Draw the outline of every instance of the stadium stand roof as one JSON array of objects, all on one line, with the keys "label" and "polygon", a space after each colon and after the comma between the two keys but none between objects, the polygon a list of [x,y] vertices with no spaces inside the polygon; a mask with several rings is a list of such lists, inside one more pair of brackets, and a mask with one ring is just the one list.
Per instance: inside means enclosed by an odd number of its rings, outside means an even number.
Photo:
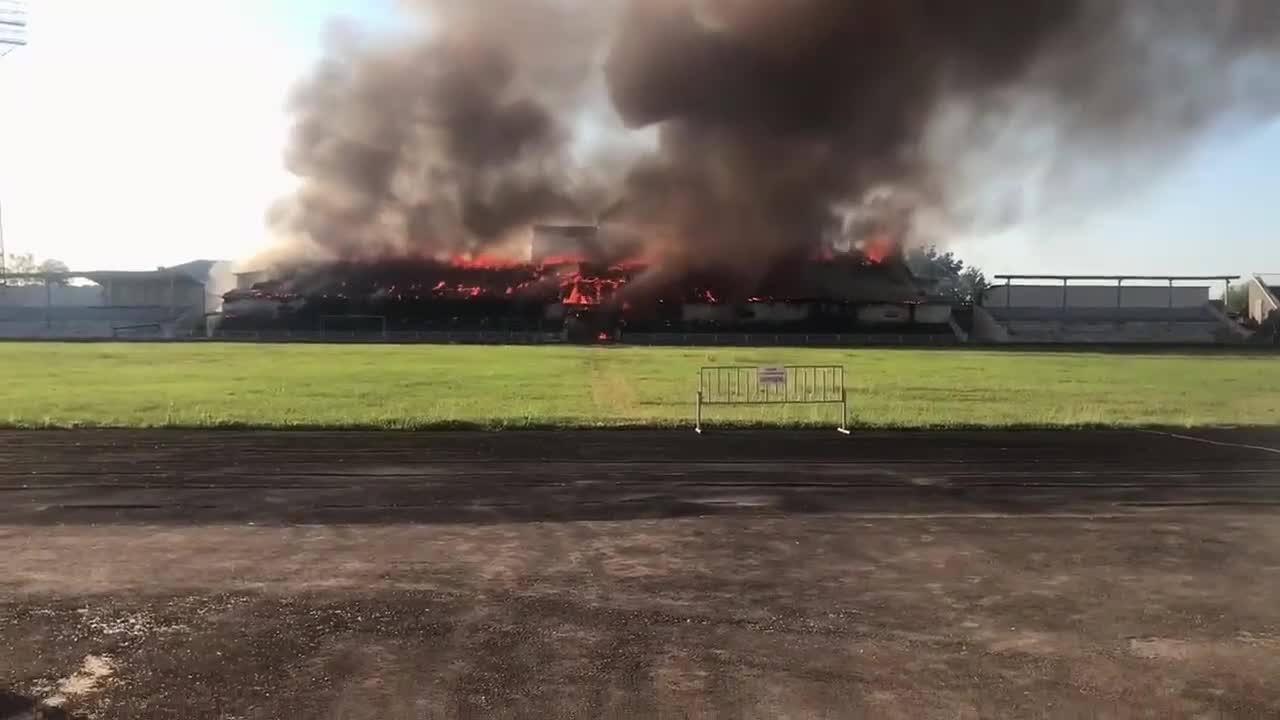
[{"label": "stadium stand roof", "polygon": [[1196,275],[1070,275],[1048,274],[999,274],[992,277],[997,280],[1050,280],[1071,281],[1075,280],[1086,281],[1126,281],[1130,280],[1151,281],[1226,281],[1238,279],[1240,274]]},{"label": "stadium stand roof", "polygon": [[204,260],[197,260],[166,268],[162,267],[152,270],[133,271],[129,270],[92,270],[88,271],[5,273],[3,277],[7,279],[47,279],[55,280],[75,278],[83,278],[99,282],[107,280],[133,280],[150,279],[187,278],[201,282],[205,282],[213,268],[218,264],[226,261]]}]

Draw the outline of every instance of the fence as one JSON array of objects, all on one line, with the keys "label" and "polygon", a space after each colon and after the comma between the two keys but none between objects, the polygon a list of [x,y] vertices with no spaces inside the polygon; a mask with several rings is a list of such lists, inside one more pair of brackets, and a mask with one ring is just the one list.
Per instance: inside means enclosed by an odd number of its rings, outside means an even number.
[{"label": "fence", "polygon": [[111,330],[113,339],[125,339],[135,337],[159,337],[164,335],[164,326],[160,323],[143,323],[138,324],[119,326],[113,326]]},{"label": "fence", "polygon": [[325,315],[320,318],[319,328],[322,334],[329,332],[350,332],[353,336],[359,333],[375,333],[385,339],[387,335],[387,320],[385,316],[371,315]]},{"label": "fence", "polygon": [[[212,340],[229,342],[316,343],[345,343],[362,344],[369,343],[416,344],[494,344],[527,345],[564,343],[560,333],[505,331],[389,331],[382,333],[331,330],[317,331],[266,330],[260,331],[217,330],[210,336]],[[205,339],[202,334],[191,337]]]},{"label": "fence", "polygon": [[[232,341],[294,342],[411,343],[483,343],[528,344],[563,343],[565,339],[562,332],[544,331],[491,330],[483,331],[370,331],[326,329],[322,330],[227,330],[217,329],[211,335],[212,339]],[[843,334],[837,335],[694,333],[622,333],[613,342],[630,345],[677,346],[807,347],[914,346],[953,346],[959,343],[955,335],[903,334]],[[193,337],[205,337],[204,333],[192,333]]]},{"label": "fence", "polygon": [[704,407],[713,406],[829,405],[840,405],[841,414],[837,431],[849,435],[847,392],[844,379],[844,368],[840,366],[712,366],[700,368],[695,410],[695,430],[701,434]]},{"label": "fence", "polygon": [[625,332],[619,338],[620,342],[635,345],[682,346],[735,346],[752,347],[769,346],[792,347],[932,346],[952,346],[960,343],[959,338],[948,328],[946,332],[926,333],[844,333],[840,334],[820,333],[730,333],[723,332],[653,333]]}]

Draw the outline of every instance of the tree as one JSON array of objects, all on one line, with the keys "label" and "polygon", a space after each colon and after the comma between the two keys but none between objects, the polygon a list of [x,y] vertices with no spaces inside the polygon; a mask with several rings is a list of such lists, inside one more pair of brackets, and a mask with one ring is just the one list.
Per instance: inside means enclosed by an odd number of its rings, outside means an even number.
[{"label": "tree", "polygon": [[26,274],[38,272],[35,259],[31,253],[25,254],[10,254],[6,257],[5,268],[5,284],[12,286],[21,286],[39,284],[40,281],[32,278],[12,278],[7,276],[14,274]]},{"label": "tree", "polygon": [[[39,272],[48,274],[65,273],[71,272],[66,263],[55,259],[47,259],[38,264]],[[69,278],[61,277],[53,280],[56,285],[66,285]]]},{"label": "tree", "polygon": [[66,273],[70,272],[68,265],[62,261],[54,259],[47,259],[39,263],[38,268],[40,273]]},{"label": "tree", "polygon": [[905,261],[912,272],[921,278],[935,282],[935,293],[961,303],[980,303],[983,294],[989,285],[982,270],[974,266],[968,266],[951,251],[941,253],[935,245],[924,248],[914,248],[908,251]]},{"label": "tree", "polygon": [[1248,305],[1248,282],[1238,284],[1234,283],[1228,285],[1224,299],[1224,306],[1227,312],[1239,315],[1243,315],[1247,313]]},{"label": "tree", "polygon": [[[65,273],[70,271],[65,262],[54,259],[48,259],[38,262],[33,254],[29,253],[23,254],[9,254],[6,259],[5,267],[6,283],[12,286],[35,285],[43,284],[43,280],[39,278],[10,278],[9,275],[25,275],[41,273]],[[65,283],[66,279],[59,279],[54,282],[61,284]]]},{"label": "tree", "polygon": [[27,253],[25,254],[9,254],[6,259],[6,273],[13,274],[22,274],[38,272],[37,266],[34,255]]}]

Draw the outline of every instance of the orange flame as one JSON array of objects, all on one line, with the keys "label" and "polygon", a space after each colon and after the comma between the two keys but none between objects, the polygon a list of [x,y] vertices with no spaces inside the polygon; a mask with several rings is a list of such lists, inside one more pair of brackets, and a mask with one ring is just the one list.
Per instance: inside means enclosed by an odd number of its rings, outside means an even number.
[{"label": "orange flame", "polygon": [[861,250],[866,260],[873,264],[880,264],[896,251],[897,242],[893,235],[887,232],[880,232],[870,237],[861,244]]}]

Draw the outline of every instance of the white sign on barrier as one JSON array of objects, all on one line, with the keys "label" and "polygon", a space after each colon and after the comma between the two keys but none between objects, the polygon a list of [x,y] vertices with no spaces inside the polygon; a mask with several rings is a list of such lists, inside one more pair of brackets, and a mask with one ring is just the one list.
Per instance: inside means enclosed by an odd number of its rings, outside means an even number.
[{"label": "white sign on barrier", "polygon": [[838,429],[841,433],[848,434],[848,396],[844,381],[844,368],[840,366],[712,366],[700,368],[695,408],[695,431],[702,433],[703,406],[767,406],[808,404],[813,405],[826,404],[839,405],[841,414]]},{"label": "white sign on barrier", "polygon": [[786,380],[786,368],[783,366],[760,366],[757,372],[758,382],[761,387],[776,387],[785,386]]}]

